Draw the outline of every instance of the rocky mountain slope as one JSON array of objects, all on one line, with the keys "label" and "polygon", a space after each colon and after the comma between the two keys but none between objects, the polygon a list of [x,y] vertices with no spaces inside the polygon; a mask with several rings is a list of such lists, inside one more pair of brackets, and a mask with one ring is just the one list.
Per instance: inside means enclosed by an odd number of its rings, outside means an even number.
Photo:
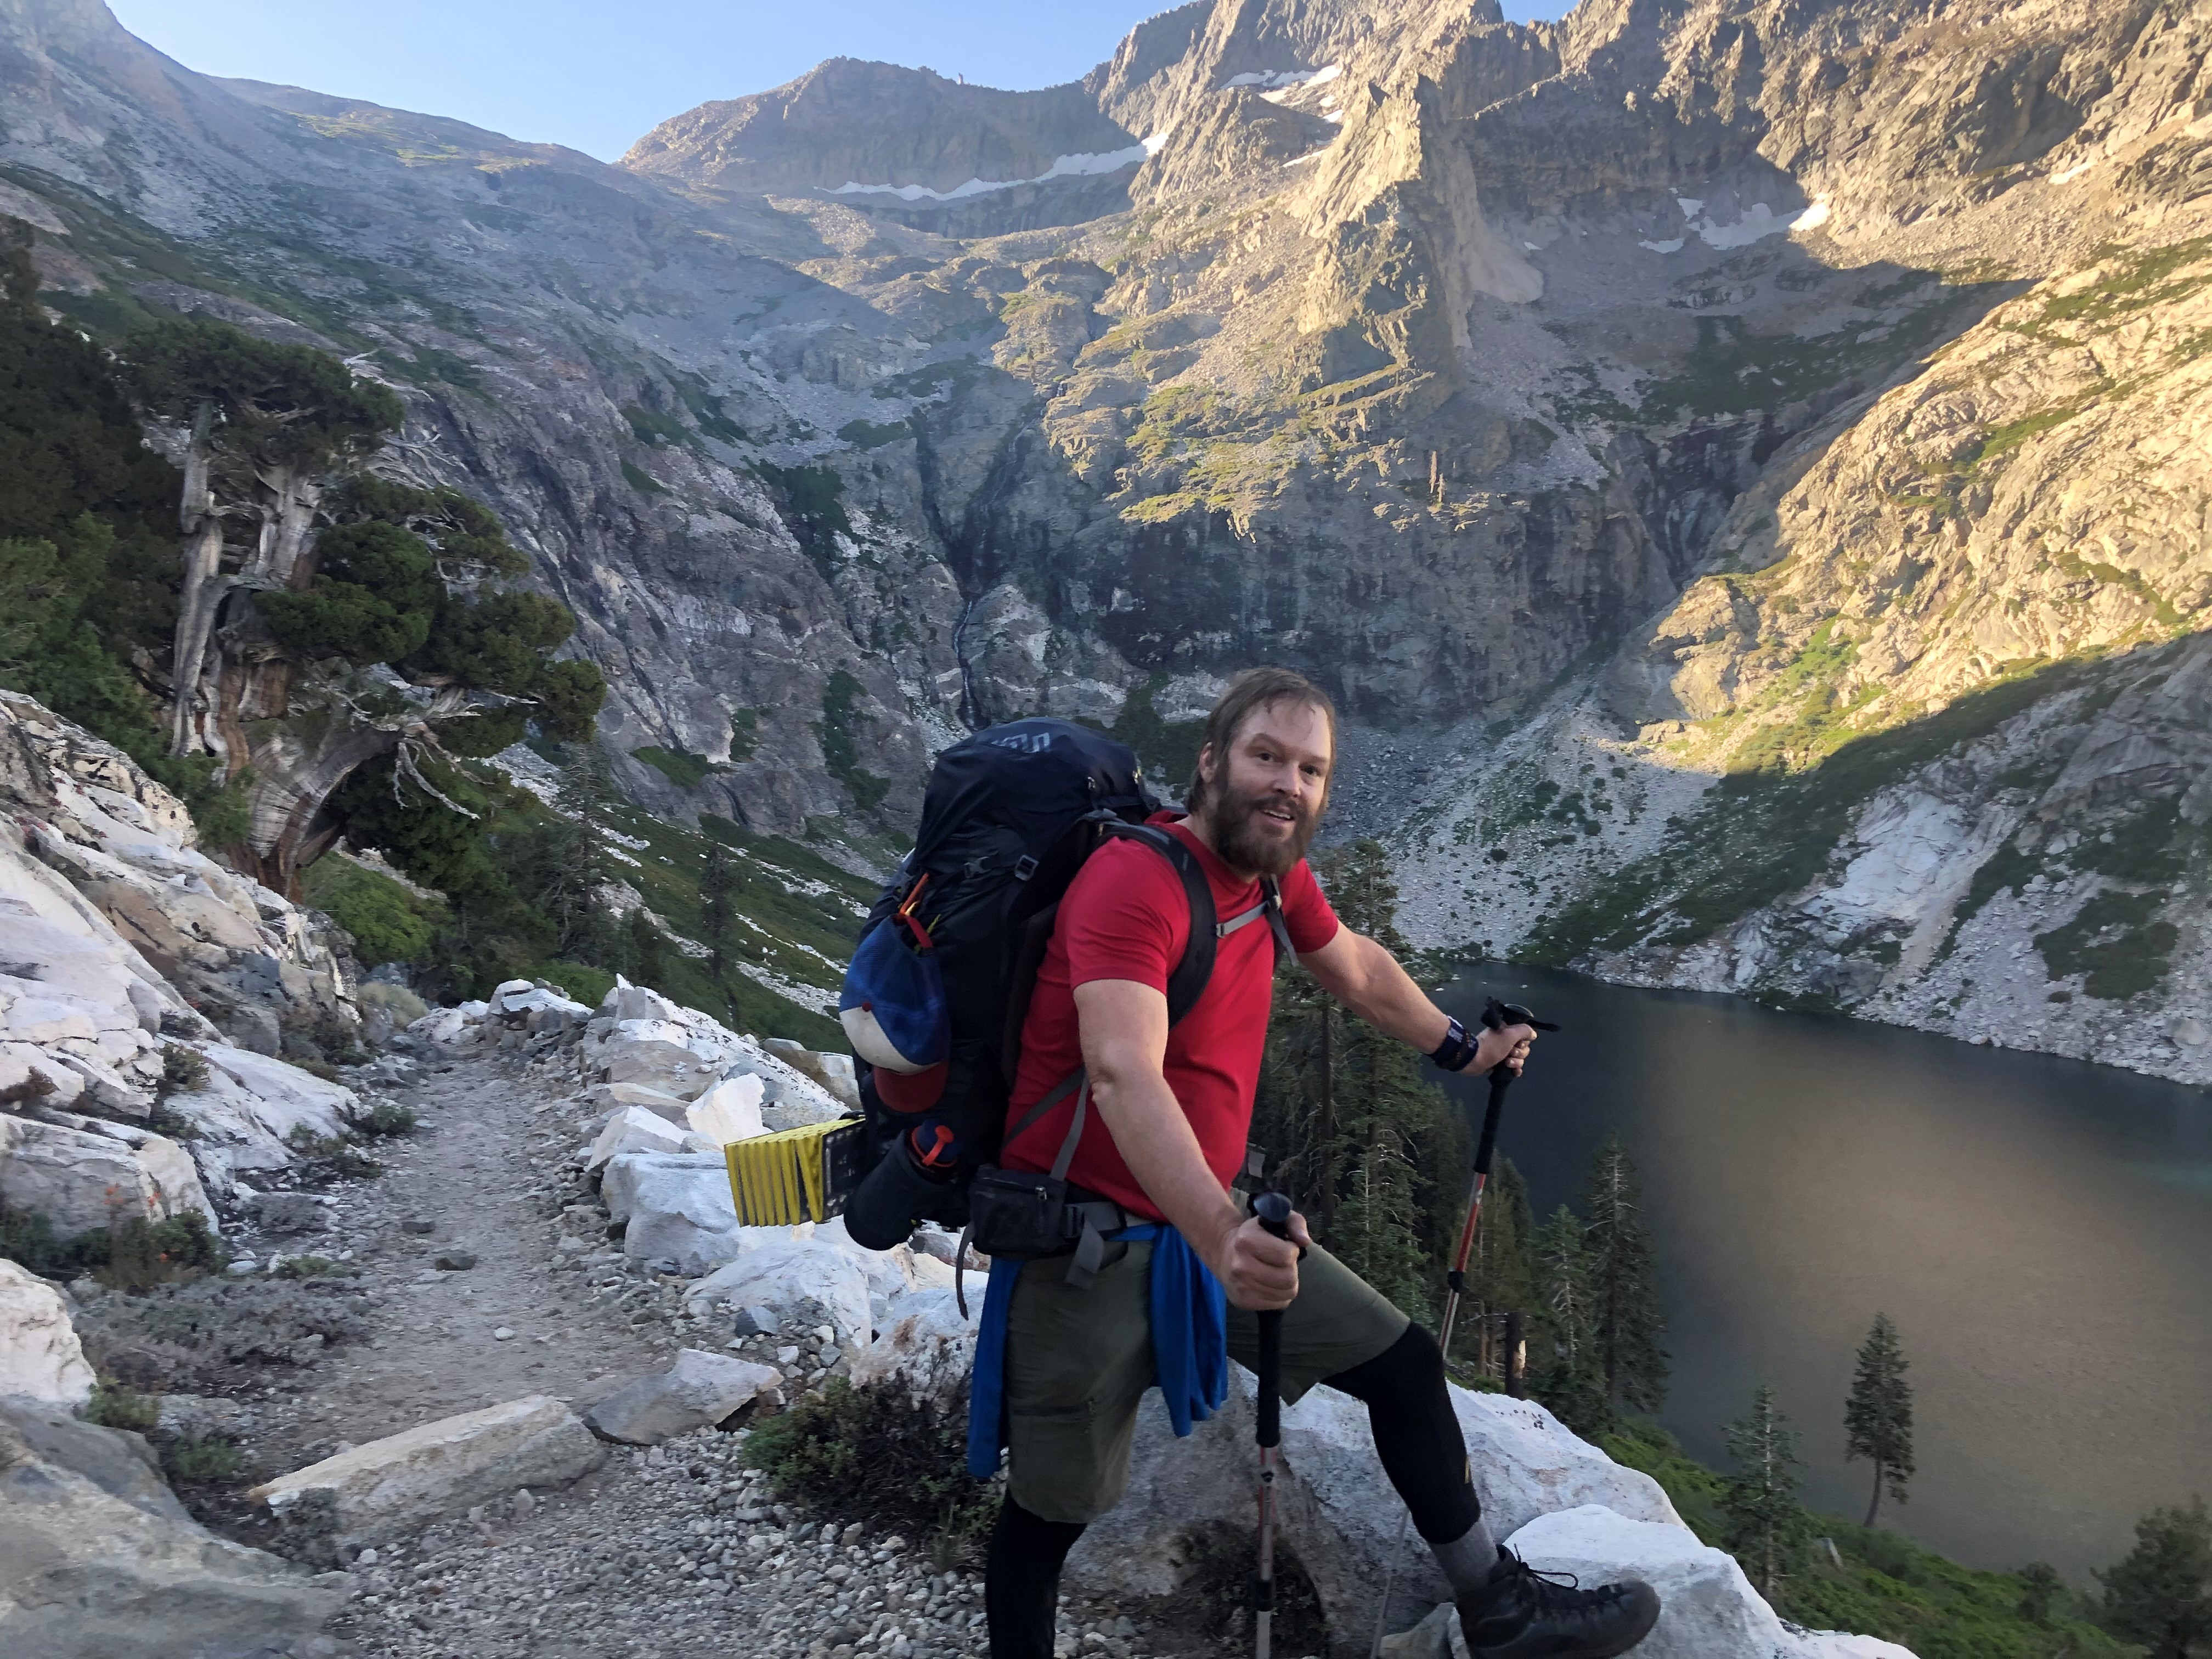
[{"label": "rocky mountain slope", "polygon": [[676,116],[612,167],[440,119],[188,72],[130,40],[94,0],[0,0],[0,210],[34,223],[49,305],[98,328],[153,310],[199,311],[340,349],[408,400],[404,471],[495,505],[613,685],[601,730],[641,803],[884,851],[911,815],[928,752],[964,723],[1045,709],[1112,726],[1166,769],[1186,764],[1194,716],[1237,665],[1282,659],[1321,674],[1355,720],[1352,811],[1396,834],[1422,943],[1528,952],[1660,981],[1721,986],[2199,1077],[2211,1061],[2190,969],[2204,946],[2191,664],[2207,599],[2202,295],[2208,215],[2206,18],[2185,0],[2120,4],[1589,0],[1558,25],[1506,26],[1489,1],[1200,0],[1148,21],[1081,84],[1017,94],[840,59],[784,88]]}]

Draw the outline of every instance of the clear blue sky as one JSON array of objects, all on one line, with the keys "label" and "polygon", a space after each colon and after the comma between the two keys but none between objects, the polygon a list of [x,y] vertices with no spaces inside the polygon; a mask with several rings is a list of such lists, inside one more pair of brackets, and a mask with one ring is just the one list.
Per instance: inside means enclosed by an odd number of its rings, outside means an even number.
[{"label": "clear blue sky", "polygon": [[[1131,25],[1172,3],[1167,0],[109,0],[129,30],[191,69],[211,74],[293,84],[400,108],[452,117],[526,140],[558,142],[610,161],[658,122],[705,101],[764,89],[790,80],[827,57],[844,55],[923,66],[989,85],[1026,89],[1075,79],[1107,58]],[[1568,0],[1505,0],[1509,16],[1559,15]]]}]

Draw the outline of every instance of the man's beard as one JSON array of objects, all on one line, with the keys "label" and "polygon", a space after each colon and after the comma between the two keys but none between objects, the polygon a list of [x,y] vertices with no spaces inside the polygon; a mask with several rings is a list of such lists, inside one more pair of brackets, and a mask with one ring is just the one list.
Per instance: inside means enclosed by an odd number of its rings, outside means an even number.
[{"label": "man's beard", "polygon": [[[1290,872],[1304,857],[1318,828],[1319,809],[1292,805],[1273,790],[1242,791],[1224,787],[1212,816],[1217,852],[1233,869],[1279,878]],[[1270,806],[1283,806],[1296,816],[1287,839],[1261,827],[1261,811]]]}]

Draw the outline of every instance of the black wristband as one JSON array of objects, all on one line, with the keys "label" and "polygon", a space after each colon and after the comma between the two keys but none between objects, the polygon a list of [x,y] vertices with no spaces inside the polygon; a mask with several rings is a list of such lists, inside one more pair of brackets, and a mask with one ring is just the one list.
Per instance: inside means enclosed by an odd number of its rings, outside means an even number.
[{"label": "black wristband", "polygon": [[1459,1019],[1454,1018],[1449,1019],[1447,1035],[1437,1048],[1430,1052],[1428,1059],[1442,1069],[1455,1073],[1463,1071],[1475,1059],[1480,1038],[1471,1036]]}]

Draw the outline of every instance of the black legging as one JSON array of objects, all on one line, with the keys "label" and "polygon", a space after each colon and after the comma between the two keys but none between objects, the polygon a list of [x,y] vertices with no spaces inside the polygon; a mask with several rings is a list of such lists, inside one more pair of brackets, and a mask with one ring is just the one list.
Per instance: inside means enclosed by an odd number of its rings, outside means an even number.
[{"label": "black legging", "polygon": [[[1424,1540],[1436,1545],[1464,1537],[1480,1514],[1465,1446],[1449,1396],[1442,1355],[1433,1338],[1416,1323],[1382,1354],[1323,1381],[1366,1404],[1378,1456]],[[987,1563],[986,1604],[993,1659],[1052,1659],[1059,1583],[1065,1559],[1085,1530],[1084,1524],[1048,1522],[1024,1509],[1008,1496],[992,1534]]]}]

